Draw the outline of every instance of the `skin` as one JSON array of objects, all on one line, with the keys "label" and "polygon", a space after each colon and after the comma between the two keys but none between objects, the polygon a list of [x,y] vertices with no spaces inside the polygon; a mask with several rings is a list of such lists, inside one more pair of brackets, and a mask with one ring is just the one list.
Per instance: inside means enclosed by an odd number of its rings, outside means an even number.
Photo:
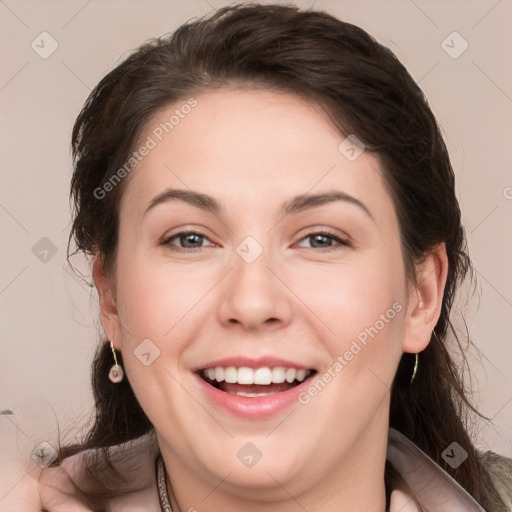
[{"label": "skin", "polygon": [[[124,369],[138,399],[155,428],[174,494],[171,505],[177,510],[290,512],[304,509],[314,511],[383,511],[385,506],[384,472],[391,384],[402,352],[418,353],[426,347],[439,316],[447,269],[446,249],[441,243],[416,268],[416,284],[406,279],[397,217],[377,157],[366,151],[351,162],[337,149],[343,138],[319,108],[292,95],[254,89],[224,89],[196,96],[198,104],[131,172],[120,205],[120,232],[115,276],[107,277],[101,258],[96,256],[93,272],[100,299],[102,325],[124,357]],[[212,360],[239,355],[251,357],[270,355],[296,361],[318,370],[320,375],[350,348],[352,342],[365,327],[371,326],[396,302],[403,307],[307,406],[299,403],[269,419],[241,419],[213,405],[202,392],[191,370]],[[369,212],[347,201],[336,201],[298,213],[283,215],[282,205],[296,195],[333,191],[342,191],[363,203]],[[179,200],[163,202],[145,213],[153,198],[168,188],[190,189],[213,196],[223,209],[217,216]],[[235,250],[248,235],[254,238],[264,251],[253,263],[246,263]],[[148,367],[132,354],[145,338],[157,346],[161,354]],[[255,444],[263,456],[257,464],[247,469],[236,454],[248,442]],[[143,142],[161,122],[167,121],[181,102],[157,112],[139,138]],[[188,241],[170,235],[192,230],[204,232],[192,250],[179,245]],[[348,246],[331,238],[319,246],[314,235],[326,229],[348,242]]]}]

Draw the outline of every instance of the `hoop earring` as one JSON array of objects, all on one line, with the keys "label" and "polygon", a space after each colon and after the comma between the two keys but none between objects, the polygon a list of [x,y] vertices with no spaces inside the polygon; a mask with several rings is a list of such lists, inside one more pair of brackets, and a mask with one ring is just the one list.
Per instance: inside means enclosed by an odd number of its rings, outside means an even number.
[{"label": "hoop earring", "polygon": [[411,385],[415,378],[417,373],[418,367],[419,357],[417,352],[415,355],[415,362],[411,379],[409,385]]},{"label": "hoop earring", "polygon": [[112,341],[110,341],[110,348],[111,348],[115,364],[111,368],[108,376],[110,381],[114,383],[118,383],[122,381],[124,377],[124,373],[120,365],[118,364],[117,357],[114,345]]}]

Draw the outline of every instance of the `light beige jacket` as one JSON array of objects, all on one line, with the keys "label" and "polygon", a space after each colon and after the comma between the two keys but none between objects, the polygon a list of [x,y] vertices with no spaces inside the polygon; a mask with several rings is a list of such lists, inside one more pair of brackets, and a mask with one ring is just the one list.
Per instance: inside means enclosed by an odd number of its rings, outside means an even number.
[{"label": "light beige jacket", "polygon": [[[108,471],[103,474],[98,470],[98,483],[85,478],[82,472],[86,456],[94,454],[96,450],[89,450],[65,459],[59,467],[45,470],[40,478],[26,478],[18,488],[19,495],[14,492],[0,502],[0,512],[40,512],[44,510],[51,512],[88,512],[92,510],[77,490],[73,483],[77,483],[86,493],[96,493],[103,482],[109,488],[115,487],[119,492],[118,496],[110,499],[104,505],[109,512],[160,512],[155,476],[155,462],[159,449],[154,434],[149,434],[114,448],[112,455],[113,463],[127,480],[123,483],[108,481]],[[387,458],[405,482],[407,489],[396,489],[391,493],[390,512],[505,512],[502,510],[485,510],[450,476],[408,439],[394,429],[390,429]],[[488,470],[496,487],[507,507],[505,511],[512,512],[512,460],[487,451],[483,458],[484,464]]]},{"label": "light beige jacket", "polygon": [[[391,504],[391,512],[395,509],[404,512],[411,512],[423,509],[430,512],[499,512],[497,511],[486,511],[447,473],[407,438],[394,429],[390,429],[387,458],[405,481],[414,496],[400,492],[398,498],[401,506],[410,508],[400,508],[393,504],[393,493]],[[512,512],[512,459],[500,456],[488,451],[483,457],[484,465],[489,472],[496,488],[507,507],[505,511]]]}]

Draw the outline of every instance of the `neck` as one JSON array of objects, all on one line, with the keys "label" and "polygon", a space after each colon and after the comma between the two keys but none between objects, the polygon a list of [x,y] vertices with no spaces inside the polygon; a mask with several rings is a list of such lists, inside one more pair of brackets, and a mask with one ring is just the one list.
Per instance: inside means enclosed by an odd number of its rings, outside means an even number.
[{"label": "neck", "polygon": [[[364,510],[371,512],[382,512],[386,510],[386,493],[384,479],[384,473],[387,439],[387,431],[382,432],[376,436],[374,432],[368,433],[371,443],[363,443],[359,448],[350,450],[345,455],[342,463],[322,463],[322,473],[315,468],[310,472],[307,467],[301,472],[295,473],[292,478],[277,479],[266,470],[266,479],[258,479],[258,486],[241,485],[233,471],[226,470],[226,474],[220,477],[202,473],[198,469],[185,465],[179,457],[168,451],[161,445],[163,458],[168,469],[167,487],[173,512],[190,512],[206,510],[210,512],[237,512],[242,509],[246,512],[295,512],[300,509],[321,512]],[[361,446],[367,447],[364,451]]]},{"label": "neck", "polygon": [[[169,499],[173,512],[198,512],[206,508],[209,512],[233,512],[241,510],[245,512],[296,512],[300,510],[314,510],[320,512],[352,512],[356,510],[364,510],[370,512],[387,512],[384,482],[377,488],[373,487],[359,491],[360,495],[356,497],[345,489],[338,489],[334,493],[332,488],[328,490],[321,488],[325,493],[321,495],[317,489],[317,493],[293,495],[283,486],[281,495],[281,499],[263,499],[238,493],[220,492],[216,489],[211,487],[209,493],[204,493],[202,499],[190,499],[190,492],[185,491],[177,497],[173,492],[171,482],[168,478]],[[361,489],[361,485],[356,488]]]}]

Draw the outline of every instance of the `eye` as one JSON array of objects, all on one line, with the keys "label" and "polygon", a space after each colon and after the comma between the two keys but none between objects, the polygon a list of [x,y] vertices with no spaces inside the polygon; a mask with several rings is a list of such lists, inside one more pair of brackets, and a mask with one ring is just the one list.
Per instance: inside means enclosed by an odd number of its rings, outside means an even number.
[{"label": "eye", "polygon": [[333,247],[333,240],[339,245],[346,246],[350,246],[350,243],[335,234],[328,231],[322,231],[318,232],[311,233],[302,238],[301,241],[308,240],[312,241],[311,242],[310,248],[328,249]]},{"label": "eye", "polygon": [[[167,246],[172,250],[181,251],[193,251],[205,247],[204,242],[209,239],[205,234],[198,231],[184,231],[174,234],[161,242],[162,245]],[[328,231],[321,231],[308,234],[300,241],[310,240],[310,248],[329,250],[329,248],[339,246],[350,246],[350,243],[337,235]],[[176,245],[176,240],[180,244]]]},{"label": "eye", "polygon": [[[173,250],[178,251],[200,249],[198,248],[204,247],[203,242],[210,239],[203,233],[196,231],[184,231],[175,234],[165,239],[160,243],[163,245],[168,246]],[[176,245],[173,241],[176,240],[178,241],[180,245]]]}]

